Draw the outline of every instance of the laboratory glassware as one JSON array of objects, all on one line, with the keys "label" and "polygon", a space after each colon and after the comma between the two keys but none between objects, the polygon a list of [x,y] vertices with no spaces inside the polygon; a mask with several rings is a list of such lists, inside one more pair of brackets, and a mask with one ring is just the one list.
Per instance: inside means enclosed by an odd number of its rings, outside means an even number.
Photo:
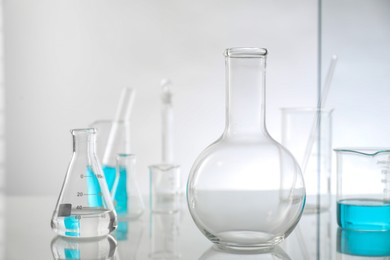
[{"label": "laboratory glassware", "polygon": [[335,148],[337,163],[337,221],[339,226],[343,228],[364,231],[390,231],[390,149],[386,148]]},{"label": "laboratory glassware", "polygon": [[337,260],[368,260],[370,259],[375,260],[386,260],[390,259],[390,231],[359,231],[355,230],[338,228],[337,231]]},{"label": "laboratory glassware", "polygon": [[152,212],[171,213],[177,212],[180,207],[180,166],[171,164],[158,164],[149,166],[150,188],[150,208]]},{"label": "laboratory glassware", "polygon": [[85,239],[79,239],[77,240],[69,238],[58,236],[53,239],[51,243],[51,248],[54,260],[94,260],[98,259],[105,260],[112,260],[116,259],[115,257],[117,249],[117,242],[112,236],[108,235],[109,236],[101,238]]},{"label": "laboratory glassware", "polygon": [[114,124],[115,124],[115,137],[111,142],[110,149],[111,153],[102,161],[102,167],[109,191],[111,192],[112,197],[117,214],[123,216],[127,215],[127,203],[126,199],[128,195],[126,187],[127,183],[126,184],[127,177],[124,171],[118,176],[116,172],[117,154],[130,154],[130,122],[121,120],[114,123],[114,120],[97,120],[90,125],[97,129],[97,153],[100,159],[104,157],[110,133]]},{"label": "laboratory glassware", "polygon": [[126,176],[124,171],[120,176],[117,183],[119,188],[114,190],[116,182],[116,155],[120,153],[131,153],[130,138],[130,117],[135,95],[135,90],[131,88],[123,88],[121,94],[115,115],[113,120],[100,120],[93,123],[92,127],[99,129],[98,145],[98,152],[102,154],[102,158],[103,170],[110,193],[115,195],[113,198],[117,215],[127,215],[127,203],[124,199],[128,196],[125,189],[126,185]]},{"label": "laboratory glassware", "polygon": [[304,213],[312,213],[320,211],[328,210],[330,205],[331,183],[331,169],[332,165],[331,161],[332,155],[332,116],[333,110],[318,109],[311,107],[292,107],[288,108],[282,108],[282,143],[294,156],[300,165],[304,177],[306,190],[306,201]]},{"label": "laboratory glassware", "polygon": [[[136,169],[136,156],[132,154],[121,154],[123,153],[117,155],[116,163],[116,167],[117,175],[120,175],[119,180],[123,179],[117,183],[117,187],[114,189],[116,192],[113,196],[118,199],[114,202],[117,202],[116,208],[117,212],[119,218],[126,217],[131,219],[135,219],[140,217],[144,212],[145,208],[144,204],[137,180],[135,175]],[[116,194],[118,191],[121,194]]]},{"label": "laboratory glassware", "polygon": [[226,78],[227,83],[226,112],[226,124],[224,133],[219,139],[209,146],[199,155],[190,172],[187,185],[187,199],[189,210],[194,221],[203,234],[210,240],[222,248],[234,248],[247,250],[273,246],[284,240],[292,231],[298,222],[302,214],[305,202],[305,187],[300,167],[290,152],[272,138],[267,131],[265,121],[265,78],[267,50],[258,48],[233,48],[225,50]]},{"label": "laboratory glassware", "polygon": [[71,131],[73,138],[73,155],[69,165],[61,191],[55,208],[51,222],[52,229],[58,234],[62,236],[77,238],[88,238],[105,236],[117,228],[117,218],[102,170],[100,163],[96,155],[95,143],[96,139],[96,130],[93,128],[75,129]]}]

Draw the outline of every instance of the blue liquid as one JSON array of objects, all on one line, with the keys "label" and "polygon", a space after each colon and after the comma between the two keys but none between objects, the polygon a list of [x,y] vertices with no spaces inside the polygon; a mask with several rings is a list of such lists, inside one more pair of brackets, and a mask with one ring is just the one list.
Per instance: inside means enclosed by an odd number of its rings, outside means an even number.
[{"label": "blue liquid", "polygon": [[[119,180],[117,188],[115,195],[114,200],[115,209],[118,215],[122,215],[127,213],[128,212],[127,205],[128,198],[127,193],[127,186],[126,188],[127,178],[126,169],[124,168],[120,168],[119,175]],[[107,166],[103,166],[103,169],[109,190],[111,192],[115,181],[116,169],[115,167]]]},{"label": "blue liquid", "polygon": [[360,256],[390,256],[390,231],[381,231],[377,232],[373,231],[360,231],[341,229],[339,228],[337,232],[337,251],[344,254]]},{"label": "blue liquid", "polygon": [[65,248],[64,250],[64,254],[66,258],[66,259],[70,259],[75,260],[80,259],[80,250],[78,249],[69,248]]},{"label": "blue liquid", "polygon": [[69,216],[64,218],[64,225],[67,230],[74,230],[72,231],[67,231],[66,230],[65,235],[73,237],[79,237],[80,235],[79,231],[80,229],[80,224],[79,219],[78,219],[74,216]]},{"label": "blue liquid", "polygon": [[382,200],[368,199],[348,199],[344,200],[337,201],[337,217],[338,225],[343,228],[347,229],[351,229],[365,231],[381,231],[390,230],[390,203]]},{"label": "blue liquid", "polygon": [[119,221],[118,224],[117,230],[115,232],[115,236],[118,241],[124,241],[128,240],[128,226],[130,224],[126,221]]},{"label": "blue liquid", "polygon": [[98,179],[93,171],[91,167],[87,166],[87,173],[85,177],[87,184],[87,191],[89,195],[88,196],[88,206],[91,207],[102,207],[103,205],[102,193]]}]

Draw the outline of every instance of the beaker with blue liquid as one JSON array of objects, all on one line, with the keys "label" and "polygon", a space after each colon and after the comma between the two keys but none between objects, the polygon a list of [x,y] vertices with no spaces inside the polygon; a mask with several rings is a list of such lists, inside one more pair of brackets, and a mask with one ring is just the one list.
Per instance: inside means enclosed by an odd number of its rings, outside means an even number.
[{"label": "beaker with blue liquid", "polygon": [[335,150],[337,157],[337,222],[340,227],[346,229],[364,231],[386,231],[390,230],[390,149],[386,148],[339,148]]}]

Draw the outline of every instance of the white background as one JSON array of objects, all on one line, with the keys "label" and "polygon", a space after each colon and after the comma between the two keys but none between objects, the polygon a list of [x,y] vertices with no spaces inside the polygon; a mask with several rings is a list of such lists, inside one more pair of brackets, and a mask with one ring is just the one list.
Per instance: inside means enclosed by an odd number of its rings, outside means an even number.
[{"label": "white background", "polygon": [[[161,157],[160,120],[160,79],[169,77],[173,82],[175,118],[175,161],[182,166],[182,181],[184,186],[190,167],[200,151],[220,135],[224,127],[225,96],[224,59],[222,53],[226,47],[248,46],[265,47],[269,49],[267,76],[267,124],[271,135],[280,140],[280,107],[316,105],[317,69],[318,2],[310,0],[239,0],[200,0],[196,1],[184,0],[57,0],[10,0],[4,2],[6,107],[6,129],[7,139],[6,162],[7,193],[14,195],[55,195],[59,193],[72,152],[70,129],[86,127],[95,120],[113,118],[122,87],[134,87],[137,92],[132,117],[132,148],[137,157],[137,175],[143,194],[148,192],[148,165],[160,162]],[[386,121],[390,106],[389,51],[389,1],[344,1],[327,0],[323,6],[323,71],[327,68],[331,54],[337,53],[340,59],[327,105],[335,109],[334,146],[371,145],[390,145],[388,136],[390,125]]]}]

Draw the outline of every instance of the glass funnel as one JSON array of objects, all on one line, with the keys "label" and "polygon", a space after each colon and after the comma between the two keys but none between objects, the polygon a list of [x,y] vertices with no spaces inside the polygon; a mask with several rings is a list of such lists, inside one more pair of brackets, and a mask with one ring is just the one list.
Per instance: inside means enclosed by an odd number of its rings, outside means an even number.
[{"label": "glass funnel", "polygon": [[52,217],[51,226],[54,231],[59,235],[67,237],[80,238],[86,238],[106,236],[117,227],[117,218],[100,164],[97,158],[95,149],[96,131],[93,127],[86,129],[75,129],[71,131],[73,138],[73,155],[67,171],[57,204]]},{"label": "glass funnel", "polygon": [[265,74],[267,50],[256,48],[232,48],[225,51],[227,91],[226,100],[226,123],[225,130],[221,137],[205,149],[198,157],[191,169],[187,185],[187,200],[190,212],[196,225],[207,238],[222,248],[248,249],[255,249],[274,246],[284,240],[292,231],[300,219],[305,203],[305,189],[301,171],[299,166],[291,153],[273,139],[267,131],[265,121]]}]

